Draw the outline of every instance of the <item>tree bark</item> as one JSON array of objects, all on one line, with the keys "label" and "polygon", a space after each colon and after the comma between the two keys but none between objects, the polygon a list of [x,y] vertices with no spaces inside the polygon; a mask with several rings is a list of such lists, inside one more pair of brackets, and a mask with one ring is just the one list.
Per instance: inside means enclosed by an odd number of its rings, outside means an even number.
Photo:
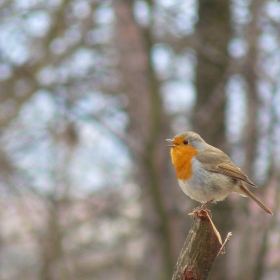
[{"label": "tree bark", "polygon": [[181,251],[172,280],[203,280],[207,278],[215,261],[220,254],[224,252],[224,248],[232,233],[228,233],[227,237],[224,243],[223,243],[220,235],[211,219],[211,211],[202,209],[200,210],[196,210],[191,214],[193,217],[193,222],[191,228]]}]

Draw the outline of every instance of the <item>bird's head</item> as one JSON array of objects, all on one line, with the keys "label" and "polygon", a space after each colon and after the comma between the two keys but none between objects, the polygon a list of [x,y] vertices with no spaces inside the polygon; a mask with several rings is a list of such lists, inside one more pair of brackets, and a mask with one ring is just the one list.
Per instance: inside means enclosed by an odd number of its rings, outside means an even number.
[{"label": "bird's head", "polygon": [[173,150],[176,151],[186,154],[191,153],[195,151],[199,152],[204,150],[206,142],[196,133],[191,131],[187,131],[189,132],[183,132],[178,134],[172,139],[166,139],[166,140],[169,144],[166,146],[171,148],[171,153]]}]

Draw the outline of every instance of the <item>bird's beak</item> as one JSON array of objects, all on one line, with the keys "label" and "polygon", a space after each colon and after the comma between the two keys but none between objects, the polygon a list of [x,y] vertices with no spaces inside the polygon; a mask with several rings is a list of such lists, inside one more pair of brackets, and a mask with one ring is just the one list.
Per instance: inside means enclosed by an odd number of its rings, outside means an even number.
[{"label": "bird's beak", "polygon": [[166,139],[167,142],[171,144],[165,146],[169,147],[175,147],[176,146],[173,140],[171,139]]}]

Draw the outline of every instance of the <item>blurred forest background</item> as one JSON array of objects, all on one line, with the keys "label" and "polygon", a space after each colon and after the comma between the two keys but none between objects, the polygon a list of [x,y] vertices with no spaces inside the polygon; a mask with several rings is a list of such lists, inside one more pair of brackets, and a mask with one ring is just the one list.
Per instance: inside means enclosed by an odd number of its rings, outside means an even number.
[{"label": "blurred forest background", "polygon": [[192,221],[187,215],[198,204],[183,194],[176,181],[165,140],[182,131],[193,130],[201,134],[206,141],[230,154],[234,162],[241,167],[259,187],[252,191],[275,212],[272,217],[248,199],[233,194],[224,201],[210,206],[214,221],[223,238],[232,230],[233,236],[227,247],[227,253],[217,260],[210,279],[245,280],[280,279],[280,229],[279,220],[280,144],[280,3],[276,0],[153,0],[0,0],[0,191],[0,280],[28,279],[53,280],[125,279],[138,280],[149,279],[170,280],[179,253]]}]

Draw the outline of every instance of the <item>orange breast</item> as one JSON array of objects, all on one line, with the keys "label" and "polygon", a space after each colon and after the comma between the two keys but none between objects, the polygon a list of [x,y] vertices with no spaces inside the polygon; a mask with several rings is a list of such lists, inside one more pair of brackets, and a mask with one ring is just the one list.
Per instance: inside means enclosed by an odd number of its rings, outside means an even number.
[{"label": "orange breast", "polygon": [[192,175],[192,168],[191,161],[193,157],[194,156],[198,154],[198,151],[190,146],[185,146],[183,149],[179,147],[175,147],[171,149],[171,156],[173,165],[174,165],[177,176],[177,179],[184,180],[185,180],[189,179]]}]

